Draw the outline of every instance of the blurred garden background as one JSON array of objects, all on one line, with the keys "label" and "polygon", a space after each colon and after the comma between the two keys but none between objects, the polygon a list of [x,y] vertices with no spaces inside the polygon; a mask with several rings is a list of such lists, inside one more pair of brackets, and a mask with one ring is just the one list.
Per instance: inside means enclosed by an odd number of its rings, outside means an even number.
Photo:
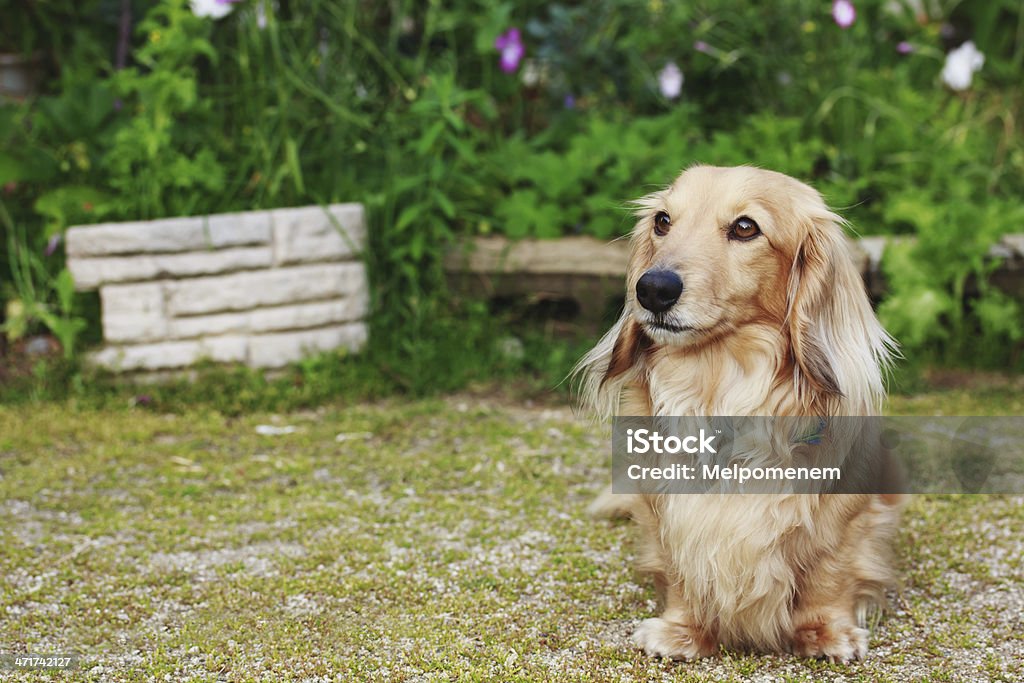
[{"label": "blurred garden background", "polygon": [[[581,234],[612,241],[632,228],[628,202],[667,182],[691,162],[762,165],[810,182],[863,234],[917,237],[889,247],[881,264],[887,284],[879,315],[904,347],[908,367],[1024,368],[1024,319],[1019,292],[991,284],[992,248],[1003,234],[1024,231],[1024,11],[1018,1],[960,2],[953,0],[792,1],[764,4],[731,1],[599,0],[595,2],[188,0],[3,0],[0,53],[32,70],[35,83],[24,93],[6,93],[0,107],[0,383],[4,398],[94,396],[109,380],[82,363],[82,351],[101,341],[96,295],[78,294],[64,265],[63,233],[71,225],[339,202],[362,202],[368,213],[371,342],[361,356],[320,355],[272,381],[249,371],[210,369],[217,378],[205,390],[228,409],[307,404],[341,394],[362,397],[458,389],[474,382],[516,377],[546,391],[558,383],[599,329],[567,326],[536,302],[490,302],[452,293],[442,259],[470,236],[552,238]],[[188,394],[188,384],[153,390],[170,403]]]}]

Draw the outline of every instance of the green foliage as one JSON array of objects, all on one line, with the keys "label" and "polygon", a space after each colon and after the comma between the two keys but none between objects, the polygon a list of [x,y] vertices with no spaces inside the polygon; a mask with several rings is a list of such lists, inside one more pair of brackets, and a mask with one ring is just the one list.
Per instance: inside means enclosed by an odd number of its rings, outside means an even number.
[{"label": "green foliage", "polygon": [[637,191],[660,186],[680,172],[680,162],[692,156],[697,136],[679,131],[694,130],[692,111],[685,106],[660,116],[638,119],[631,123],[594,116],[588,119],[580,131],[561,144],[546,138],[530,141],[514,140],[498,149],[488,163],[495,177],[490,187],[498,190],[494,213],[498,228],[511,237],[556,237],[566,234],[583,233],[606,239],[624,234],[631,225],[623,208],[625,200],[636,196]]},{"label": "green foliage", "polygon": [[[987,284],[987,249],[1004,231],[1018,231],[1024,172],[1024,102],[1017,87],[1024,64],[1024,14],[1016,2],[924,4],[915,12],[909,3],[857,2],[857,21],[845,31],[834,24],[827,1],[795,0],[774,6],[724,0],[679,3],[642,0],[555,3],[464,0],[448,3],[243,0],[225,20],[196,17],[185,0],[136,0],[125,63],[116,64],[122,2],[30,3],[32,12],[19,14],[24,51],[37,51],[45,34],[48,81],[36,99],[0,105],[0,198],[8,215],[0,245],[0,293],[17,311],[2,321],[9,337],[50,329],[71,353],[81,321],[96,319],[70,291],[60,253],[47,257],[47,244],[72,224],[358,200],[368,206],[373,340],[365,359],[384,386],[416,393],[461,385],[475,377],[502,372],[491,343],[506,323],[481,306],[451,302],[441,259],[461,236],[498,233],[517,238],[583,234],[611,240],[630,230],[629,201],[665,184],[692,162],[761,165],[810,181],[863,233],[918,236],[918,246],[896,248],[885,259],[891,294],[880,312],[910,353],[947,362],[1020,363],[1020,304]],[[970,37],[986,55],[986,65],[962,94],[947,90],[939,78],[945,52]],[[501,71],[494,40],[513,26],[520,29],[526,55],[514,74]],[[659,90],[658,73],[671,61],[686,75],[681,98],[671,99]],[[564,366],[541,350],[537,366]]]},{"label": "green foliage", "polygon": [[70,49],[70,44],[77,36],[77,21],[84,16],[95,16],[101,2],[96,0],[47,0],[43,3],[29,0],[4,0],[0,5],[0,11],[4,19],[0,26],[0,53],[8,53],[39,56],[44,50],[66,51]]},{"label": "green foliage", "polygon": [[67,360],[74,356],[76,338],[85,327],[85,320],[76,314],[74,298],[74,283],[69,271],[63,268],[56,276],[51,276],[41,258],[26,249],[24,237],[12,223],[4,205],[0,202],[0,225],[4,226],[8,234],[8,249],[12,296],[8,299],[3,324],[0,328],[12,342],[24,336],[34,321],[38,321],[51,331],[60,343]]},{"label": "green foliage", "polygon": [[194,197],[200,192],[217,193],[224,188],[224,170],[215,155],[191,129],[210,125],[205,117],[213,103],[198,96],[197,63],[203,56],[215,64],[218,55],[206,37],[212,29],[209,23],[193,15],[186,0],[169,0],[153,8],[139,25],[138,32],[146,41],[134,54],[139,66],[121,70],[113,79],[113,90],[135,114],[113,136],[111,148],[102,162],[109,174],[108,184],[125,207],[140,218],[162,217],[172,208],[174,213],[192,214],[198,203]]},{"label": "green foliage", "polygon": [[[1022,338],[1022,311],[1019,303],[988,284],[987,278],[997,264],[988,257],[989,247],[999,235],[1018,229],[1024,219],[1024,206],[1012,202],[991,200],[981,205],[966,201],[943,201],[927,191],[905,191],[887,210],[890,220],[911,223],[918,238],[915,244],[903,243],[887,251],[883,264],[892,292],[881,305],[879,314],[890,331],[910,349],[932,353],[948,363],[967,356],[982,364],[1002,364]],[[980,289],[979,296],[968,301],[965,295],[970,284]]]}]

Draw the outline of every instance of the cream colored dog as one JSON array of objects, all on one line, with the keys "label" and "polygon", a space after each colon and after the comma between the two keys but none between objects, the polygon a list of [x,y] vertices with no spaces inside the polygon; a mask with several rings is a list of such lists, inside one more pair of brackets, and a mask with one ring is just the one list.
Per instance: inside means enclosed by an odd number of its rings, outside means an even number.
[{"label": "cream colored dog", "polygon": [[[578,366],[583,400],[602,415],[708,416],[864,416],[877,414],[884,396],[883,373],[894,346],[873,313],[862,282],[846,249],[841,218],[827,209],[817,191],[783,174],[747,167],[725,168],[698,166],[685,171],[671,186],[640,201],[627,280],[627,301],[622,317]],[[643,620],[633,635],[634,642],[650,655],[686,660],[715,653],[719,645],[757,651],[787,651],[844,662],[865,656],[869,637],[864,622],[868,606],[881,600],[895,578],[887,556],[899,518],[900,497],[862,494],[784,495],[612,495],[610,491],[594,502],[595,513],[631,516],[642,529],[639,568],[653,575],[664,609],[660,617]]]}]

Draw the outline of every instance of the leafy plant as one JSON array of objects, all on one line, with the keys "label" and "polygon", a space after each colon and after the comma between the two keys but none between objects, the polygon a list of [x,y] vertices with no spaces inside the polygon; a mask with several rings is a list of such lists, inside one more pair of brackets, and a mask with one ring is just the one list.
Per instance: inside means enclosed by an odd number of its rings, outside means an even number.
[{"label": "leafy plant", "polygon": [[76,314],[74,296],[74,283],[69,271],[64,269],[52,278],[41,258],[27,249],[24,237],[12,222],[4,204],[0,201],[0,220],[8,234],[9,265],[12,278],[9,287],[4,323],[0,327],[10,341],[16,340],[26,335],[36,320],[53,333],[60,343],[65,357],[69,359],[74,356],[77,338],[86,325],[85,320]]},{"label": "leafy plant", "polygon": [[[90,316],[67,304],[62,258],[40,256],[71,224],[358,200],[368,205],[373,347],[362,359],[382,385],[414,393],[446,388],[518,365],[495,353],[491,342],[506,324],[484,305],[455,299],[447,290],[443,257],[463,236],[485,234],[543,238],[580,234],[611,240],[630,230],[629,201],[666,183],[690,163],[755,164],[789,173],[811,183],[863,233],[917,236],[918,245],[897,247],[885,258],[891,293],[881,312],[906,348],[948,363],[979,359],[995,364],[1020,360],[1020,304],[989,285],[987,249],[1004,231],[1017,230],[1024,175],[1024,100],[1016,86],[1024,59],[1024,16],[1015,2],[856,2],[856,21],[840,27],[825,1],[795,0],[772,6],[725,0],[695,2],[456,0],[448,3],[243,0],[220,20],[195,16],[186,0],[31,3],[30,22],[47,27],[49,81],[43,95],[26,103],[0,105],[0,196],[9,215],[0,244],[0,288],[18,310],[3,322],[8,332],[46,329],[72,340],[66,321]],[[970,37],[987,58],[968,90],[952,92],[939,79],[947,51]],[[496,40],[516,29],[524,53],[501,69]],[[657,75],[671,62],[684,81],[678,94],[663,90]]]},{"label": "leafy plant", "polygon": [[[946,363],[969,357],[981,364],[1004,364],[1015,346],[1024,336],[1024,317],[1019,303],[988,284],[988,277],[998,262],[989,256],[989,246],[1001,235],[1020,225],[1024,217],[1024,207],[1004,201],[989,201],[981,205],[969,202],[941,202],[927,192],[909,190],[891,204],[887,212],[892,220],[912,222],[918,239],[914,242],[896,243],[886,253],[882,264],[892,290],[878,309],[882,320],[894,335],[908,348]],[[979,291],[968,297],[970,287]]]},{"label": "leafy plant", "polygon": [[193,213],[199,203],[194,197],[199,192],[217,193],[224,187],[224,169],[212,151],[203,145],[204,135],[193,132],[193,126],[202,131],[211,102],[199,98],[197,60],[202,56],[215,63],[218,55],[208,40],[211,25],[193,14],[185,0],[167,0],[152,8],[137,29],[147,40],[135,53],[138,65],[120,71],[113,78],[114,90],[134,115],[114,134],[111,148],[101,163],[109,173],[108,182],[123,210],[130,207],[139,219],[165,216],[172,207],[185,214]]}]

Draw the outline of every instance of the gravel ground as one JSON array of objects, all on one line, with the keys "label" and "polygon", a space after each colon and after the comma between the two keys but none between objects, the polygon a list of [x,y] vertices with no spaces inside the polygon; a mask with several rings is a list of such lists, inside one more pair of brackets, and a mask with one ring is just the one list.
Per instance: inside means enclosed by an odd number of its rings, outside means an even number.
[{"label": "gravel ground", "polygon": [[[148,680],[275,681],[426,680],[959,681],[1024,681],[1024,498],[1003,496],[916,496],[906,516],[898,550],[904,585],[875,625],[868,660],[850,665],[730,652],[692,664],[649,660],[630,645],[629,634],[640,620],[655,614],[653,587],[632,571],[632,531],[628,524],[591,521],[585,506],[607,481],[605,433],[564,410],[469,396],[231,419],[209,411],[166,416],[139,409],[92,411],[62,404],[0,409],[0,652],[81,655],[77,668],[67,672],[0,670],[0,680]],[[946,394],[906,400],[896,408],[914,413],[979,406]],[[988,410],[1021,412],[1020,397],[1002,398]]]}]

